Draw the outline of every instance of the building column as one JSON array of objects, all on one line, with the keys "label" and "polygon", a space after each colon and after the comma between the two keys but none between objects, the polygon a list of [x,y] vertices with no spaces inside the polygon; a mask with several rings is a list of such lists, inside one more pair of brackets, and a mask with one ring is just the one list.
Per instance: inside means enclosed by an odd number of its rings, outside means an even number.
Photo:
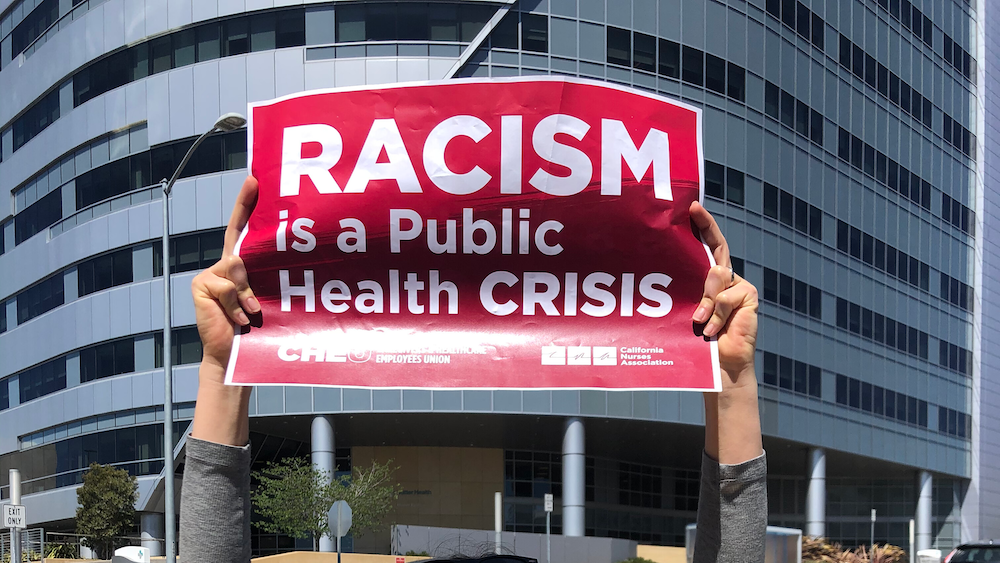
[{"label": "building column", "polygon": [[[311,455],[312,465],[315,469],[328,472],[331,481],[336,470],[335,457],[334,423],[331,415],[321,415],[313,418],[311,426]],[[324,535],[319,540],[319,552],[336,552],[336,544],[334,539]]]},{"label": "building column", "polygon": [[164,514],[160,513],[142,512],[140,516],[141,546],[146,549],[151,557],[156,557],[163,556],[164,552],[165,522]]},{"label": "building column", "polygon": [[926,471],[920,471],[918,475],[918,496],[915,519],[915,549],[918,551],[932,548],[933,538],[932,530],[933,498],[933,479],[930,473]]},{"label": "building column", "polygon": [[826,537],[825,522],[826,488],[826,451],[822,448],[810,448],[808,456],[808,485],[806,497],[806,535],[813,537]]},{"label": "building column", "polygon": [[584,426],[581,418],[573,417],[568,419],[565,426],[562,451],[562,489],[563,511],[562,524],[563,536],[585,536],[585,439]]}]

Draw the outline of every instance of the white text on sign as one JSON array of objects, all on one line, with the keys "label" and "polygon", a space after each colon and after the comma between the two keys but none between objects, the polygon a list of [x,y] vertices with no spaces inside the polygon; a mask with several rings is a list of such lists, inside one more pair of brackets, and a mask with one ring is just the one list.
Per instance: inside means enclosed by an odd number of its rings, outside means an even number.
[{"label": "white text on sign", "polygon": [[26,528],[26,524],[25,507],[22,505],[16,505],[8,504],[3,506],[3,528],[9,528],[22,529]]}]

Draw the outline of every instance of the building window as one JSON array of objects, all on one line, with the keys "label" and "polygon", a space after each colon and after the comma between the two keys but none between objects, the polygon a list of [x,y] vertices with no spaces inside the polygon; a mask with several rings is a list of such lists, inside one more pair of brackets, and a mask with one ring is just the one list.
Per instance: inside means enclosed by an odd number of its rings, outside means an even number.
[{"label": "building window", "polygon": [[717,163],[706,161],[704,170],[705,174],[705,195],[715,198],[725,200],[731,203],[741,206],[745,204],[745,189],[744,185],[745,179],[744,173]]},{"label": "building window", "polygon": [[779,221],[789,227],[818,240],[822,241],[822,211],[817,207],[812,205],[769,183],[765,183],[763,193],[763,211],[765,216]]},{"label": "building window", "polygon": [[525,51],[543,53],[548,53],[548,17],[535,14],[521,13],[521,49]]},{"label": "building window", "polygon": [[725,86],[726,78],[726,61],[708,53],[705,57],[705,87],[710,90],[722,95],[726,95],[726,90]]},{"label": "building window", "polygon": [[115,252],[103,255],[81,263],[77,268],[78,282],[78,293],[80,297],[109,288],[131,283],[133,278],[132,248],[127,248]]},{"label": "building window", "polygon": [[[202,358],[202,344],[196,327],[173,329],[171,335],[171,362],[173,366],[200,363]],[[163,336],[161,331],[154,335],[154,364],[156,368],[163,368]]]},{"label": "building window", "polygon": [[[92,463],[113,464],[135,476],[159,474],[163,467],[163,423],[113,429],[84,434],[5,455],[1,463],[13,464],[23,468],[22,493],[35,493],[82,483],[82,477]],[[188,422],[175,423],[175,432],[182,432]],[[83,424],[79,421],[66,426],[73,427],[78,435]]]},{"label": "building window", "polygon": [[973,288],[970,286],[942,272],[940,275],[940,297],[954,305],[966,310],[971,310],[971,306],[973,302]]},{"label": "building window", "polygon": [[[693,519],[698,506],[699,480],[698,472],[599,458],[587,457],[585,464],[586,533],[591,536],[616,537],[648,542],[684,542],[684,525]],[[506,531],[545,532],[545,513],[542,509],[542,498],[552,485],[556,499],[562,498],[561,487],[554,489],[556,480],[561,482],[561,455],[552,453],[523,451],[504,451],[504,524]],[[559,501],[552,516],[553,532],[560,533],[562,522]]]},{"label": "building window", "polygon": [[[78,106],[102,94],[136,80],[174,68],[219,57],[267,49],[305,45],[304,9],[272,11],[265,15],[246,16],[202,25],[156,38],[149,41],[111,54],[90,64],[73,75],[74,106]],[[53,122],[60,117],[59,91],[55,90],[37,102],[13,124],[13,150],[17,150]],[[474,14],[491,13],[495,9],[488,6],[472,6],[464,10]]]},{"label": "building window", "polygon": [[[157,146],[150,150],[113,161],[83,173],[75,178],[76,204],[78,210],[113,197],[152,185],[160,178],[169,177],[193,142],[193,138]],[[246,134],[243,130],[229,133],[214,135],[206,139],[192,157],[181,176],[183,178],[246,167],[247,156]],[[20,244],[32,236],[56,223],[63,218],[62,189],[55,189],[17,214],[14,219],[15,227],[15,244]]]},{"label": "building window", "polygon": [[634,31],[633,36],[633,67],[640,70],[651,72],[656,72],[657,68],[656,53],[656,48],[657,42],[655,37]]},{"label": "building window", "polygon": [[[492,48],[512,49],[517,49],[519,44],[518,31],[518,12],[514,11],[509,11],[491,33],[490,38]],[[431,29],[432,39],[436,39],[436,35],[445,37],[440,40],[447,40],[449,36],[445,35],[442,31],[446,31],[451,28],[444,26],[440,32],[438,26],[432,21]]]},{"label": "building window", "polygon": [[972,352],[954,344],[949,343],[943,340],[939,340],[939,365],[967,376],[971,376],[973,363],[972,356]]},{"label": "building window", "polygon": [[31,106],[22,116],[15,120],[12,126],[13,142],[13,150],[16,151],[50,125],[60,117],[59,90],[56,89]]},{"label": "building window", "polygon": [[682,46],[682,80],[687,83],[701,87],[704,86],[704,55],[703,51],[687,46]]},{"label": "building window", "polygon": [[618,504],[629,506],[634,506],[646,508],[661,508],[662,502],[662,489],[663,477],[661,467],[619,462],[618,473]]},{"label": "building window", "polygon": [[763,383],[769,385],[817,398],[822,398],[822,373],[819,367],[811,365],[769,352],[765,352],[763,358]]},{"label": "building window", "polygon": [[93,169],[78,176],[75,181],[76,195],[76,209],[82,209],[115,196],[152,185],[154,181],[151,174],[149,151],[116,160]]},{"label": "building window", "polygon": [[929,265],[912,257],[842,221],[838,221],[837,240],[837,249],[849,254],[853,257],[925,291],[929,290],[930,269]]},{"label": "building window", "polygon": [[54,23],[59,19],[59,0],[44,0],[37,3],[32,11],[11,31],[11,48],[14,59]]},{"label": "building window", "polygon": [[506,450],[505,455],[505,496],[542,499],[545,494],[552,494],[557,498],[561,498],[561,455],[542,452],[514,451]]},{"label": "building window", "polygon": [[196,40],[196,60],[200,62],[217,59],[221,56],[221,31],[219,25],[213,23],[195,28]]},{"label": "building window", "polygon": [[728,65],[728,70],[727,93],[729,97],[741,102],[745,102],[745,69],[730,62]]},{"label": "building window", "polygon": [[765,82],[765,114],[775,120],[780,120],[780,113],[779,109],[780,105],[780,89],[774,84],[769,82]]},{"label": "building window", "polygon": [[66,357],[60,357],[20,373],[19,378],[19,395],[21,404],[66,388]]},{"label": "building window", "polygon": [[763,300],[779,304],[793,309],[798,312],[822,321],[822,293],[820,289],[768,268],[764,268]]},{"label": "building window", "polygon": [[[337,42],[384,41],[452,41],[471,42],[497,9],[492,5],[435,3],[429,4],[387,3],[338,7],[336,12]],[[284,46],[294,46],[299,34],[298,21],[294,22],[294,31],[282,31],[282,25],[279,20],[277,34],[279,41],[283,35],[287,35]],[[286,28],[292,29],[291,25],[286,24]]]},{"label": "building window", "polygon": [[17,311],[17,321],[19,325],[62,305],[64,301],[64,277],[62,273],[58,273],[16,295]]},{"label": "building window", "polygon": [[56,189],[40,199],[16,215],[14,219],[15,227],[15,244],[20,244],[58,221],[62,218],[62,190]]},{"label": "building window", "polygon": [[680,78],[680,46],[678,43],[661,38],[658,42],[659,49],[658,68],[660,74],[667,77],[678,79]]},{"label": "building window", "polygon": [[[110,162],[79,175],[75,181],[77,210],[125,193],[152,185],[161,179],[170,177],[195,140],[191,138],[160,145],[149,150]],[[243,130],[214,135],[207,138],[192,156],[180,177],[185,178],[239,168],[246,166],[246,134]]]},{"label": "building window", "polygon": [[928,428],[928,402],[875,385],[839,374],[836,377],[836,402],[841,405],[857,409],[877,415],[896,420],[903,423]]},{"label": "building window", "polygon": [[611,64],[615,64],[623,66],[631,66],[631,34],[630,30],[609,26],[607,28],[607,62]]},{"label": "building window", "polygon": [[[221,258],[224,242],[224,230],[213,230],[200,233],[172,237],[170,243],[171,274],[204,269],[212,265]],[[153,260],[154,276],[162,276],[163,272],[162,263],[162,243],[158,242],[153,245]]]},{"label": "building window", "polygon": [[782,124],[791,129],[795,129],[795,99],[791,94],[781,89],[780,94],[780,120]]},{"label": "building window", "polygon": [[365,41],[367,37],[366,28],[365,9],[364,5],[355,4],[338,7],[335,13],[336,19],[336,38],[337,42],[356,42]]},{"label": "building window", "polygon": [[230,56],[244,54],[250,52],[249,22],[247,17],[223,21],[222,42],[222,48],[223,56]]},{"label": "building window", "polygon": [[[144,45],[141,53],[142,57],[141,63],[137,59],[140,55],[139,51],[134,49],[121,50],[97,61],[77,73],[73,78],[74,107],[78,107],[84,103],[104,93],[138,79],[143,78],[149,75],[147,52]],[[166,63],[160,71],[170,69],[169,58],[169,36],[152,41],[157,45],[165,44]]]},{"label": "building window", "polygon": [[121,374],[135,372],[134,338],[128,338],[120,340],[101,344],[83,349],[80,353],[80,367],[81,383],[92,381]]},{"label": "building window", "polygon": [[938,423],[938,431],[942,433],[965,439],[972,436],[970,428],[971,422],[971,417],[964,413],[959,412],[953,409],[939,406],[938,411],[939,418]]},{"label": "building window", "polygon": [[9,408],[9,390],[8,381],[9,380],[5,379],[0,381],[0,411],[5,410]]},{"label": "building window", "polygon": [[839,63],[861,80],[887,98],[919,122],[928,128],[932,128],[932,103],[895,74],[890,72],[859,46],[852,43],[847,37],[840,35],[839,46]]},{"label": "building window", "polygon": [[838,298],[836,323],[838,327],[879,343],[926,360],[929,355],[929,337],[927,333],[911,327],[844,299]]}]

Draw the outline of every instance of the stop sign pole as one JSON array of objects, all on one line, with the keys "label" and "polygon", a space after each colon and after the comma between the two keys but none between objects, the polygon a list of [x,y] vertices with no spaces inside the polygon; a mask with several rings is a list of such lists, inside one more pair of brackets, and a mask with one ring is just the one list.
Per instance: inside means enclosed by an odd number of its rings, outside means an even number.
[{"label": "stop sign pole", "polygon": [[337,551],[338,556],[337,561],[341,563],[341,538],[346,535],[350,529],[352,524],[352,509],[345,500],[338,500],[332,506],[328,512],[328,521],[330,532],[336,537]]},{"label": "stop sign pole", "polygon": [[[18,469],[9,469],[10,500],[13,505],[21,505],[21,477]],[[11,561],[21,562],[22,557],[21,534],[19,528],[15,527],[10,527],[12,554]]]},{"label": "stop sign pole", "polygon": [[551,516],[553,509],[553,494],[544,494],[544,508],[546,515],[546,563],[551,563],[551,545],[550,541],[551,535]]}]

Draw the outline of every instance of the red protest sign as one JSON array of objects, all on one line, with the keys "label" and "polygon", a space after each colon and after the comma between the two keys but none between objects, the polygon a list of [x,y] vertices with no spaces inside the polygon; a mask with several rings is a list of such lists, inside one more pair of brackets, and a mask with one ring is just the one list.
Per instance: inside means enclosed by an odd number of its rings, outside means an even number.
[{"label": "red protest sign", "polygon": [[245,261],[253,288],[262,305],[263,325],[236,337],[226,381],[236,384],[317,385],[407,388],[509,388],[718,389],[720,385],[716,343],[693,335],[690,318],[700,298],[712,256],[692,232],[687,209],[702,196],[701,115],[697,109],[656,96],[604,83],[549,77],[503,81],[466,80],[389,87],[312,92],[250,105],[250,167],[260,186],[259,202],[235,250]]}]

